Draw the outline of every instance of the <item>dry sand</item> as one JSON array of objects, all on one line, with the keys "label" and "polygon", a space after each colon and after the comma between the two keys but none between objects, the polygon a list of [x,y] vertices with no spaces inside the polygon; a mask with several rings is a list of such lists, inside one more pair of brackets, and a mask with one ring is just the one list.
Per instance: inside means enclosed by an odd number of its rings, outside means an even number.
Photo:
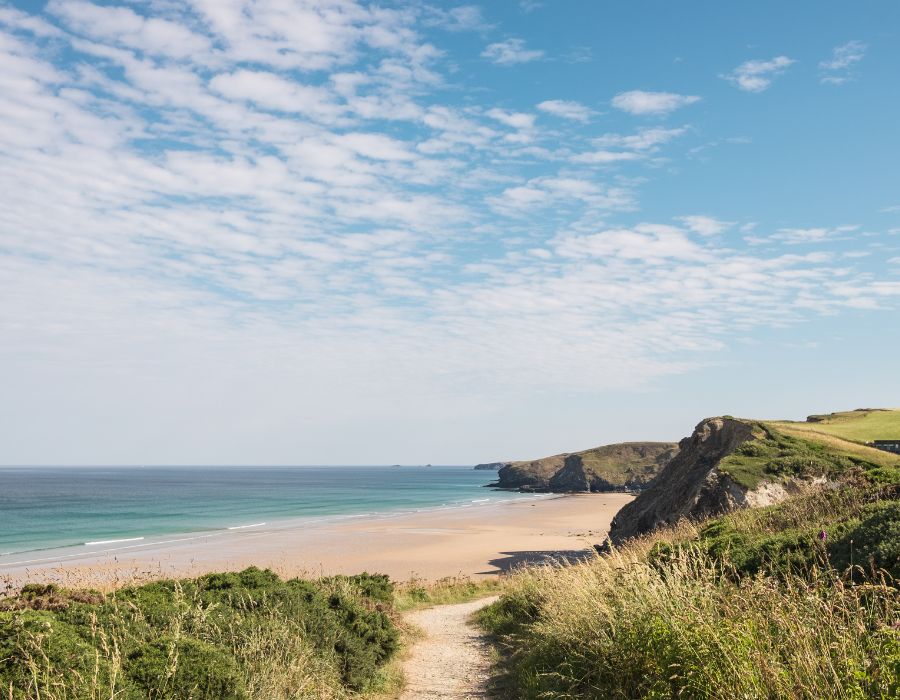
[{"label": "dry sand", "polygon": [[51,560],[13,565],[0,562],[0,580],[14,587],[26,581],[53,581],[65,584],[109,588],[134,579],[191,576],[214,571],[241,569],[251,565],[270,568],[284,576],[313,576],[366,571],[385,573],[399,581],[412,578],[433,579],[456,575],[479,577],[495,575],[518,564],[550,558],[583,556],[593,544],[603,542],[612,517],[632,497],[624,494],[590,494],[517,501],[399,515],[349,519],[313,524],[298,522],[203,536],[160,538],[161,542],[115,545],[102,552],[68,550],[49,554]]}]

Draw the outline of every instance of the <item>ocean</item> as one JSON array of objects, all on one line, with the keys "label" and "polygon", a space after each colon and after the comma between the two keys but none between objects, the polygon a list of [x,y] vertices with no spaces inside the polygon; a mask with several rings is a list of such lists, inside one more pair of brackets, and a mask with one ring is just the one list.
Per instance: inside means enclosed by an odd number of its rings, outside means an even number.
[{"label": "ocean", "polygon": [[482,488],[496,479],[496,471],[476,471],[470,467],[147,467],[0,467],[0,557],[7,562],[24,553],[61,548],[91,546],[137,541],[164,535],[201,533],[255,527],[306,518],[314,520],[464,506],[530,497],[526,495]]}]

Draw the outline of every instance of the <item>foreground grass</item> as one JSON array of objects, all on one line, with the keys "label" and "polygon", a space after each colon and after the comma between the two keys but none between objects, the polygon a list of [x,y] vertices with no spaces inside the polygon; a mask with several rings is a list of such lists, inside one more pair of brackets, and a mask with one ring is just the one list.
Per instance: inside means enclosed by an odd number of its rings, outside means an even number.
[{"label": "foreground grass", "polygon": [[438,605],[461,603],[497,594],[503,590],[504,580],[499,577],[491,577],[476,581],[464,576],[443,578],[436,581],[428,581],[421,579],[415,579],[396,585],[394,596],[394,606],[398,613]]},{"label": "foreground grass", "polygon": [[297,579],[283,581],[271,572],[252,568],[239,573],[213,574],[195,579],[165,580],[123,589],[107,595],[89,591],[68,591],[49,586],[27,585],[19,595],[0,601],[0,696],[11,699],[74,700],[106,698],[176,700],[339,699],[397,684],[386,664],[399,647],[399,633],[392,613],[393,587],[386,577],[366,575],[306,581]]},{"label": "foreground grass", "polygon": [[[888,571],[900,565],[900,510],[894,494],[879,487],[791,501],[779,507],[736,513],[698,527],[689,525],[638,540],[595,560],[562,568],[548,567],[521,572],[509,580],[502,600],[481,612],[481,623],[497,637],[504,663],[503,687],[510,698],[700,698],[712,700],[856,698],[897,698],[900,694],[900,593]],[[838,556],[853,533],[858,538],[856,576],[846,574],[849,563]],[[826,528],[838,534],[821,542],[815,528]]]}]

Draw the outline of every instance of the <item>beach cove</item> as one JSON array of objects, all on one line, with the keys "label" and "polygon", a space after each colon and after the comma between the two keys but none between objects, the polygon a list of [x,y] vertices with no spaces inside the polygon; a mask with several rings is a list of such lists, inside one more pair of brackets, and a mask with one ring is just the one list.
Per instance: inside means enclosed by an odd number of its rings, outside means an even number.
[{"label": "beach cove", "polygon": [[450,576],[489,577],[523,564],[590,555],[592,545],[603,541],[614,514],[633,497],[627,494],[607,493],[554,496],[426,510],[410,513],[369,515],[316,520],[287,520],[270,525],[181,536],[164,536],[137,541],[102,544],[93,549],[71,548],[0,560],[0,581],[12,588],[27,582],[50,582],[72,587],[114,588],[132,582],[164,577],[189,577],[215,571],[238,570],[251,566],[269,568],[284,577],[353,574],[363,571],[385,573],[398,582],[415,578],[434,580]]}]

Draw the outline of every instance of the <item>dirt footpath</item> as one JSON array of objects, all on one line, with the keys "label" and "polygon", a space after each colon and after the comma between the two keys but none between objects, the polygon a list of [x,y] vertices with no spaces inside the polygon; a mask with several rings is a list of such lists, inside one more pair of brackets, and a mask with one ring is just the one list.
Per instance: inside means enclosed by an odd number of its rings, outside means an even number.
[{"label": "dirt footpath", "polygon": [[399,700],[483,700],[489,697],[486,688],[490,667],[489,649],[482,632],[469,623],[469,617],[476,611],[498,599],[493,597],[460,604],[439,606],[411,613],[407,617],[408,621],[422,630],[425,636],[415,644],[403,666],[407,685]]}]

